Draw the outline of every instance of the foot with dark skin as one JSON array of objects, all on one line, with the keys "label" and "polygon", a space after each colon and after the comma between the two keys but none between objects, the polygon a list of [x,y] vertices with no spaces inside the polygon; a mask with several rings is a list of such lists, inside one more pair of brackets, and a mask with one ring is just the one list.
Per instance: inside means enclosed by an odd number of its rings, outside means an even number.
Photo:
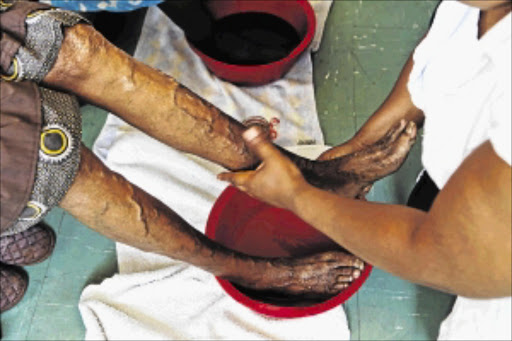
[{"label": "foot with dark skin", "polygon": [[270,261],[266,260],[262,260],[262,270],[259,272],[251,272],[251,274],[244,274],[242,279],[235,276],[224,276],[224,278],[242,285],[248,288],[263,290],[269,288],[273,291],[287,294],[298,295],[309,297],[323,297],[333,295],[348,287],[352,281],[360,276],[361,272],[364,268],[364,262],[352,255],[342,252],[336,252],[332,251],[301,258],[281,258]]}]

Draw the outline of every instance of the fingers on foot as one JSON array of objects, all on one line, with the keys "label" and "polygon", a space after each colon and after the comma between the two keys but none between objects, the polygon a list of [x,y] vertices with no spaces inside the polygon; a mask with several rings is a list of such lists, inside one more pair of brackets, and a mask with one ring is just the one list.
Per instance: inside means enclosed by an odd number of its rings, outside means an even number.
[{"label": "fingers on foot", "polygon": [[415,141],[417,132],[416,126],[413,122],[409,122],[408,126],[400,136],[393,148],[395,150],[391,154],[395,156],[395,158],[399,160],[405,157],[411,148]]},{"label": "fingers on foot", "polygon": [[388,141],[391,142],[395,141],[403,132],[405,128],[406,130],[407,125],[408,125],[406,121],[402,119],[398,124],[398,125],[390,131]]}]

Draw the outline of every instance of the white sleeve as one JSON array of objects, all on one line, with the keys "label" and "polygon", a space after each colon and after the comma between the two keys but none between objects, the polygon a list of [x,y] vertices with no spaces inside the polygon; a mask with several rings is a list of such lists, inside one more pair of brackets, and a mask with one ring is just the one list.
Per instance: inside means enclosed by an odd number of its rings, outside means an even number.
[{"label": "white sleeve", "polygon": [[512,144],[512,121],[511,88],[510,67],[508,67],[508,73],[502,73],[503,80],[502,87],[503,91],[498,95],[491,105],[490,129],[489,134],[489,138],[496,153],[505,161],[510,165],[512,165],[512,158],[511,154]]}]

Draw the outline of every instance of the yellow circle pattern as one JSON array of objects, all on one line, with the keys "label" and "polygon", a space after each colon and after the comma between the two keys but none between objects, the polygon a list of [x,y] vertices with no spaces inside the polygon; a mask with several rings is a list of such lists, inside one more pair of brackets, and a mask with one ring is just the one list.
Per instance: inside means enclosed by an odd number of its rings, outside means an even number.
[{"label": "yellow circle pattern", "polygon": [[14,71],[12,75],[8,76],[3,75],[0,75],[3,80],[7,81],[11,81],[17,78],[18,76],[18,62],[16,58],[14,58],[12,62],[13,63],[13,67]]},{"label": "yellow circle pattern", "polygon": [[40,207],[30,202],[28,204],[27,202],[27,207],[33,208],[35,210],[35,214],[28,218],[28,219],[32,219],[36,218],[40,215],[42,211]]},{"label": "yellow circle pattern", "polygon": [[[57,156],[61,154],[67,149],[68,143],[68,139],[64,132],[59,129],[46,129],[48,130],[44,130],[41,134],[41,142],[40,140],[41,150],[46,154],[52,156]],[[49,134],[56,134],[54,133],[59,134],[63,142],[61,147],[57,150],[48,149],[44,142],[45,137]]]},{"label": "yellow circle pattern", "polygon": [[14,4],[12,3],[5,2],[1,0],[0,1],[0,7],[5,7],[7,8],[12,6]]}]

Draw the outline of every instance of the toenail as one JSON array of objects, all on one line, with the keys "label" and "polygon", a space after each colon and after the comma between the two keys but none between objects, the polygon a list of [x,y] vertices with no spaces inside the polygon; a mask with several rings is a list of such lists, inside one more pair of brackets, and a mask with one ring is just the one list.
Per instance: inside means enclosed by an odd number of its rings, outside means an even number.
[{"label": "toenail", "polygon": [[352,276],[347,276],[341,275],[337,277],[337,281],[342,282],[352,281],[353,280]]},{"label": "toenail", "polygon": [[358,269],[354,270],[353,275],[354,278],[359,278],[360,274],[361,274],[360,270],[356,270]]}]

